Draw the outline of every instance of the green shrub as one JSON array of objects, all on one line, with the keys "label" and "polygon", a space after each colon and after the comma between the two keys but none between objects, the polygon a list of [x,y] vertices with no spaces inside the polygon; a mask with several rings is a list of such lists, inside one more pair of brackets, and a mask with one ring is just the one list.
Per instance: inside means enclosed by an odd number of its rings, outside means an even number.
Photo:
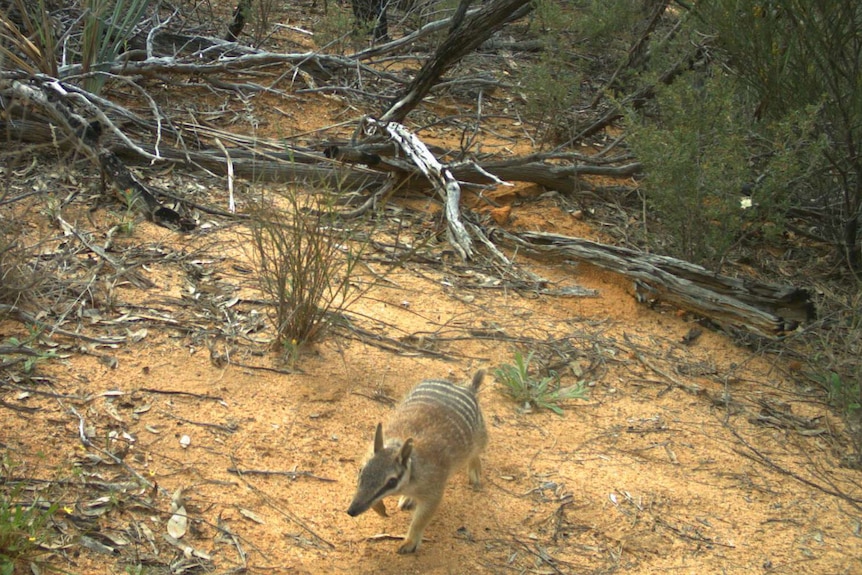
[{"label": "green shrub", "polygon": [[[632,38],[630,34],[644,18],[644,3],[630,0],[574,0],[572,4],[572,14],[565,24],[581,42],[586,42],[586,46],[592,49],[601,50],[603,56],[622,56],[628,48]],[[540,0],[536,7],[536,19],[545,27],[556,18],[552,15],[560,11],[562,3],[545,0]]]},{"label": "green shrub", "polygon": [[574,112],[580,93],[581,74],[574,64],[573,39],[570,33],[575,21],[573,12],[563,10],[558,3],[547,0],[539,0],[536,4],[535,19],[538,23],[541,37],[544,47],[538,60],[529,64],[524,71],[521,84],[526,98],[526,114],[536,122],[539,130],[538,139],[557,141],[571,136],[571,129],[574,124]]},{"label": "green shrub", "polygon": [[657,251],[707,265],[717,265],[737,238],[744,224],[744,214],[740,207],[741,191],[749,176],[748,158],[745,147],[745,127],[735,104],[732,79],[724,77],[705,79],[693,74],[688,74],[658,90],[656,106],[658,117],[631,124],[629,143],[644,166],[647,214],[648,221],[660,224],[660,233],[652,233],[648,239]]},{"label": "green shrub", "polygon": [[830,402],[833,406],[839,409],[847,415],[850,415],[862,408],[862,388],[858,379],[851,379],[845,380],[838,374],[832,371],[821,374],[820,383],[827,389]]},{"label": "green shrub", "polygon": [[718,0],[697,3],[697,12],[707,34],[715,38],[722,57],[736,76],[753,94],[754,108],[753,118],[773,122],[785,122],[789,118],[816,110],[817,142],[823,143],[808,150],[810,169],[800,171],[806,176],[796,182],[793,201],[797,207],[817,207],[826,213],[826,231],[851,269],[862,271],[862,223],[859,218],[862,211],[862,155],[858,151],[862,145],[862,81],[862,45],[859,41],[859,31],[862,27],[862,4],[855,0],[837,0],[830,2],[812,2],[801,0]]},{"label": "green shrub", "polygon": [[[149,4],[149,0],[82,0],[82,7],[84,11],[81,47],[81,57],[82,69],[85,74],[98,71],[103,65],[113,63],[127,42],[132,37],[137,26]],[[99,93],[106,80],[105,76],[98,74],[85,79],[84,88],[94,93]]]},{"label": "green shrub", "polygon": [[800,205],[800,198],[824,167],[819,159],[828,142],[817,130],[818,109],[813,107],[800,110],[775,121],[752,122],[753,108],[748,89],[732,76],[721,74],[709,76],[694,71],[679,76],[671,85],[657,87],[656,101],[645,110],[629,116],[629,144],[643,165],[648,242],[654,250],[718,269],[730,250],[748,236],[761,237],[769,241],[778,239],[783,232],[787,212]]}]

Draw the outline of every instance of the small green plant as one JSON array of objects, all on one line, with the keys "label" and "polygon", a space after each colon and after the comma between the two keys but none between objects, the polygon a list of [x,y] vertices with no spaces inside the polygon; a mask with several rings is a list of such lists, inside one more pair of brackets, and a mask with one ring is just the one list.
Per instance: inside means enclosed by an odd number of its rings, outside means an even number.
[{"label": "small green plant", "polygon": [[862,407],[862,388],[859,381],[846,379],[834,371],[828,371],[810,376],[826,390],[831,405],[843,411],[846,416],[857,414]]},{"label": "small green plant", "polygon": [[133,189],[125,189],[120,194],[124,207],[124,212],[120,217],[120,221],[116,224],[116,228],[124,235],[129,236],[134,233],[136,216],[138,212],[138,203],[142,201],[139,196]]},{"label": "small green plant", "polygon": [[[54,350],[42,350],[31,347],[31,343],[37,339],[39,332],[38,330],[31,330],[31,335],[23,341],[15,337],[7,338],[1,345],[5,353],[0,354],[0,362],[5,366],[9,366],[15,363],[23,362],[23,372],[28,375],[32,375],[37,365],[43,361],[49,359],[56,359],[58,356]],[[21,355],[20,360],[6,359],[16,355]]]},{"label": "small green plant", "polygon": [[256,265],[260,289],[272,300],[271,317],[277,333],[276,347],[284,351],[289,361],[295,361],[302,345],[320,338],[332,320],[358,296],[358,289],[351,279],[366,242],[359,241],[348,231],[338,228],[335,207],[331,199],[320,196],[300,197],[295,190],[286,194],[286,207],[270,202],[261,202],[250,207],[251,255]]},{"label": "small green plant", "polygon": [[580,380],[576,385],[568,387],[560,387],[559,377],[554,373],[537,379],[530,375],[529,368],[534,352],[530,352],[525,358],[520,351],[515,351],[514,364],[504,364],[495,370],[494,374],[497,381],[503,384],[505,393],[529,410],[534,407],[538,409],[548,409],[559,415],[563,415],[563,410],[558,404],[563,401],[573,399],[585,399],[587,395],[586,383]]},{"label": "small green plant", "polygon": [[849,425],[848,429],[858,456],[862,453],[862,291],[857,284],[839,288],[835,284],[819,283],[817,288],[822,290],[817,301],[818,311],[822,317],[829,318],[828,326],[811,329],[804,337],[805,360],[802,375],[820,388],[826,396],[829,405],[844,416]]},{"label": "small green plant", "polygon": [[[85,75],[97,71],[104,66],[112,64],[131,37],[150,3],[148,0],[84,0],[82,4],[84,11],[81,47],[81,58],[82,70]],[[98,74],[88,78],[85,82],[85,89],[98,94],[106,80],[106,76]]]},{"label": "small green plant", "polygon": [[[57,511],[59,507],[56,503],[48,505],[41,501],[23,502],[24,489],[20,482],[7,491],[12,483],[3,480],[0,495],[0,575],[11,575],[16,572],[24,572],[22,565],[37,562],[40,556],[44,554],[42,547],[52,536],[51,523],[52,517]],[[2,469],[7,472],[15,467],[5,457]]]}]

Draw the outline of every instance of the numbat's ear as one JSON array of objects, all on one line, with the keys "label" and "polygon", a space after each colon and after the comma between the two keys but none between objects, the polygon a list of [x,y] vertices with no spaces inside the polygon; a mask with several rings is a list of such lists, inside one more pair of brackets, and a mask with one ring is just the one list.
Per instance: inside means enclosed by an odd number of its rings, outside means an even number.
[{"label": "numbat's ear", "polygon": [[412,452],[413,442],[412,437],[405,442],[401,448],[399,456],[400,461],[402,465],[406,466],[408,460]]},{"label": "numbat's ear", "polygon": [[383,448],[383,440],[382,427],[382,423],[378,423],[375,434],[374,443],[374,453],[380,452]]}]

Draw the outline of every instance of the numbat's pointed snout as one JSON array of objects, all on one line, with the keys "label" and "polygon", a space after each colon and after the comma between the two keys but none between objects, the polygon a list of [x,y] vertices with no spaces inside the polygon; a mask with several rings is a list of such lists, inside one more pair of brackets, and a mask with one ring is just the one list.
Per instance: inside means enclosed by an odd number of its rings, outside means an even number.
[{"label": "numbat's pointed snout", "polygon": [[399,508],[416,508],[405,542],[399,549],[399,553],[412,553],[419,547],[424,530],[440,503],[449,474],[466,464],[470,483],[478,488],[481,468],[479,457],[487,444],[487,433],[476,395],[485,373],[481,370],[475,374],[471,387],[465,387],[443,380],[426,380],[417,385],[405,398],[394,414],[386,429],[385,439],[381,423],[377,426],[371,455],[362,467],[356,493],[347,511],[350,516],[356,517],[371,508],[382,516],[387,516],[383,498],[393,495],[400,495]]}]

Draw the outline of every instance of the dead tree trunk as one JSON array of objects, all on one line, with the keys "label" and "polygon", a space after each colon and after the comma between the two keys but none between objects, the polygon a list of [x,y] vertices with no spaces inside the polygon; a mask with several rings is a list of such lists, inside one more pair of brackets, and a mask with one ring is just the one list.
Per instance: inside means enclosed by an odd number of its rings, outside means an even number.
[{"label": "dead tree trunk", "polygon": [[427,94],[443,73],[465,56],[477,48],[495,32],[517,15],[519,17],[532,10],[532,0],[494,0],[485,4],[477,13],[465,19],[461,14],[462,22],[451,29],[448,37],[438,48],[435,54],[422,68],[404,92],[390,108],[383,115],[379,120],[402,122],[407,115]]},{"label": "dead tree trunk", "polygon": [[713,272],[695,264],[669,257],[642,253],[629,249],[556,234],[533,232],[524,232],[516,235],[505,233],[499,234],[520,247],[536,252],[584,261],[599,267],[613,271],[634,280],[636,294],[639,300],[646,302],[663,301],[706,317],[721,325],[741,328],[763,336],[776,337],[794,329],[802,322],[813,318],[815,309],[806,290],[789,285],[770,284],[747,279],[734,278]]},{"label": "dead tree trunk", "polygon": [[230,42],[236,42],[246,23],[247,17],[251,10],[251,0],[239,0],[234,12],[232,22],[229,24],[227,33],[224,39]]}]

